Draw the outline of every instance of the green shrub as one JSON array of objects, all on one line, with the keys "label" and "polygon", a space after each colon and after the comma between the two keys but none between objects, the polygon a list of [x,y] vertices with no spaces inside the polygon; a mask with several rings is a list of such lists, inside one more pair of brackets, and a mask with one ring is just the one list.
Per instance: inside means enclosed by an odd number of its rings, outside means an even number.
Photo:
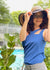
[{"label": "green shrub", "polygon": [[50,47],[45,47],[45,53],[46,59],[44,59],[46,65],[48,69],[49,70],[50,70]]}]

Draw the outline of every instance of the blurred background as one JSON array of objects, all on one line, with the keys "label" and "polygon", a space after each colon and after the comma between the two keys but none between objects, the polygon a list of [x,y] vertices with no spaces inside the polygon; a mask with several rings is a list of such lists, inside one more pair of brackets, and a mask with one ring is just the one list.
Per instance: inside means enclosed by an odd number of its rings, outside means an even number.
[{"label": "blurred background", "polygon": [[[23,70],[24,70],[25,65],[24,67],[23,65],[24,59],[24,50],[22,46],[22,44],[19,38],[19,34],[21,29],[21,26],[18,19],[20,13],[26,12],[30,11],[33,6],[40,6],[44,9],[48,9],[46,8],[50,9],[50,0],[0,0],[0,70],[22,70],[22,66],[23,66]],[[45,51],[46,59],[44,60],[47,66],[48,70],[50,70],[50,43],[47,42],[45,47]]]}]

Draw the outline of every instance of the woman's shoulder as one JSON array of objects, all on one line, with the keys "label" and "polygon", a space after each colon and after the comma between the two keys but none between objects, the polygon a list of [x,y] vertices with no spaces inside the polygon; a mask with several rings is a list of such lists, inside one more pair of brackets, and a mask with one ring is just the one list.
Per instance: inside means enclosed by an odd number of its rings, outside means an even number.
[{"label": "woman's shoulder", "polygon": [[46,28],[44,29],[42,29],[44,34],[45,34],[48,29]]},{"label": "woman's shoulder", "polygon": [[43,30],[43,36],[45,41],[47,41],[45,37],[46,37],[46,33],[48,29],[46,28],[41,30]]}]

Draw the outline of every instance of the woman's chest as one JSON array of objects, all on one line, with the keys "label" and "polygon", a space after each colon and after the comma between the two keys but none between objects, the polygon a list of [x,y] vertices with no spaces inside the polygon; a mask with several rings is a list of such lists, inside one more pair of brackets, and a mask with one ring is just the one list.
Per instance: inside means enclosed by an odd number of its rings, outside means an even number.
[{"label": "woman's chest", "polygon": [[41,36],[38,34],[34,35],[36,34],[31,34],[27,36],[26,39],[26,43],[32,43],[30,42],[37,43],[41,40]]}]

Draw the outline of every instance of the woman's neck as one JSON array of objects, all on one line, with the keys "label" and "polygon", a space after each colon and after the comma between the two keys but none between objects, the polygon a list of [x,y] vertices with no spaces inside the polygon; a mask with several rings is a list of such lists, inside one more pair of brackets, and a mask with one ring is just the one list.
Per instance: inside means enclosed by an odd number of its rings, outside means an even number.
[{"label": "woman's neck", "polygon": [[40,29],[40,27],[38,28],[34,28],[34,30]]},{"label": "woman's neck", "polygon": [[34,30],[41,28],[40,27],[36,25],[34,25]]}]

